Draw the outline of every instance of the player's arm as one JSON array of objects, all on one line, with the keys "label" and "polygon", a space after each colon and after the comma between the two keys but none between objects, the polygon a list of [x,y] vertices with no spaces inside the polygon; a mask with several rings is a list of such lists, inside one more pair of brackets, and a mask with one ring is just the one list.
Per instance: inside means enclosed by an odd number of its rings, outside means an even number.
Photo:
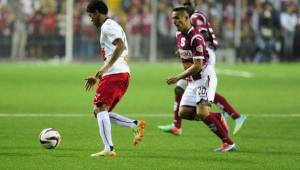
[{"label": "player's arm", "polygon": [[193,64],[187,69],[183,72],[179,74],[169,78],[166,81],[168,85],[176,83],[179,80],[195,74],[201,71],[203,65],[204,55],[203,51],[205,48],[205,41],[204,43],[202,36],[199,34],[197,34],[193,36],[191,43],[193,54]]},{"label": "player's arm", "polygon": [[96,84],[98,78],[100,79],[105,72],[113,65],[122,53],[125,48],[126,48],[124,44],[124,43],[121,38],[118,38],[113,41],[113,45],[117,46],[116,47],[112,55],[112,57],[110,61],[105,65],[100,68],[97,72],[95,76],[90,76],[85,79],[86,81],[85,85],[85,89],[88,91]]},{"label": "player's arm", "polygon": [[116,47],[109,62],[106,65],[102,66],[96,74],[96,77],[100,79],[105,72],[115,63],[120,56],[124,50],[126,48],[124,43],[122,39],[120,38],[118,38],[114,40],[112,44],[116,46]]},{"label": "player's arm", "polygon": [[209,34],[208,30],[205,25],[206,24],[199,24],[197,25],[196,23],[202,23],[203,21],[203,19],[202,19],[196,18],[198,19],[195,19],[195,24],[191,24],[196,28],[200,30],[197,30],[200,32],[206,41],[209,41],[211,38]]},{"label": "player's arm", "polygon": [[199,14],[194,14],[191,18],[191,24],[201,33],[205,40],[210,40],[211,37],[210,37],[207,26],[208,25],[208,21],[206,17],[202,14],[197,13]]},{"label": "player's arm", "polygon": [[187,77],[195,74],[199,72],[202,68],[203,63],[203,59],[195,58],[193,58],[193,62],[194,62],[190,67],[183,72],[177,75],[171,77],[166,80],[167,84],[173,84],[180,80],[181,79],[183,79]]}]

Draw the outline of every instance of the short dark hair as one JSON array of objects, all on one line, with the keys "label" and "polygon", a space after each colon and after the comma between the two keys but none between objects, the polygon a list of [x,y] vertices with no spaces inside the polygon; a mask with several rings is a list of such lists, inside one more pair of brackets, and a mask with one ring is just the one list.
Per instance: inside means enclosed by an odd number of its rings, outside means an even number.
[{"label": "short dark hair", "polygon": [[107,15],[108,13],[108,8],[106,4],[101,0],[93,0],[92,1],[91,0],[87,6],[87,7],[86,11],[92,13],[96,12],[97,9],[101,14],[103,14]]},{"label": "short dark hair", "polygon": [[187,8],[182,6],[178,7],[177,7],[173,9],[173,12],[185,11],[185,12],[189,13]]}]

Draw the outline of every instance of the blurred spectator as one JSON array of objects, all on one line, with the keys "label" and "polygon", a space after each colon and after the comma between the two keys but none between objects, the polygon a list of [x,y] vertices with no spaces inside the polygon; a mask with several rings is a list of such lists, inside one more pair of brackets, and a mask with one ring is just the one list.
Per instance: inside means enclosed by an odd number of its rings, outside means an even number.
[{"label": "blurred spectator", "polygon": [[127,24],[126,24],[128,36],[129,50],[130,56],[132,56],[134,58],[140,58],[141,56],[141,51],[140,53],[141,45],[140,47],[141,41],[141,22],[142,17],[138,8],[131,8],[129,13],[127,16]]},{"label": "blurred spectator", "polygon": [[292,52],[293,52],[293,43],[295,31],[295,28],[297,24],[297,16],[295,12],[296,12],[297,7],[294,1],[290,1],[289,3],[288,1],[287,11],[282,12],[280,16],[280,21],[282,28],[283,38],[283,57],[285,57],[281,59],[284,61],[290,61],[294,60]]},{"label": "blurred spectator", "polygon": [[7,57],[11,56],[11,38],[12,30],[10,29],[14,18],[13,12],[11,8],[8,4],[4,4],[4,2],[2,2],[0,8],[0,48],[0,57]]},{"label": "blurred spectator", "polygon": [[300,61],[300,19],[298,19],[298,23],[295,29],[295,34],[294,39],[293,50],[294,48],[293,52],[293,56],[294,56],[296,61]]},{"label": "blurred spectator", "polygon": [[78,2],[74,4],[73,22],[73,48],[74,56],[78,58],[79,56],[80,58],[80,52],[81,38],[80,34],[81,34],[80,30],[81,24],[81,14],[83,13],[81,8],[82,8],[86,7],[87,3],[80,3]]},{"label": "blurred spectator", "polygon": [[[46,55],[47,53],[47,57],[54,57],[55,55],[54,51],[53,51],[55,44],[54,45],[55,41],[56,27],[57,21],[56,14],[52,11],[49,12],[44,14],[44,17],[42,18],[41,25],[41,33],[43,41],[43,53],[44,51]],[[46,40],[48,41],[45,41]]]},{"label": "blurred spectator", "polygon": [[205,0],[195,0],[195,9],[200,11],[204,13],[206,15],[204,16],[209,16],[209,7],[207,3],[205,3]]},{"label": "blurred spectator", "polygon": [[142,21],[142,29],[141,27],[142,33],[142,41],[141,48],[143,49],[142,56],[144,58],[148,58],[150,55],[150,38],[151,32],[152,16],[149,5],[145,5],[143,6]]},{"label": "blurred spectator", "polygon": [[86,13],[82,15],[81,22],[81,33],[80,31],[81,38],[80,51],[80,55],[83,59],[89,57],[87,58],[91,58],[95,56],[96,50],[96,45],[95,41],[96,41],[94,34],[95,36],[95,28],[90,21],[90,19],[89,17]]},{"label": "blurred spectator", "polygon": [[27,37],[26,20],[27,19],[25,14],[24,12],[23,3],[16,3],[13,10],[15,15],[14,17],[13,32],[12,39],[12,43],[11,58],[14,59],[23,59],[25,56],[25,49],[27,41]]},{"label": "blurred spectator", "polygon": [[237,59],[243,63],[248,62],[253,60],[253,58],[255,50],[255,35],[253,30],[251,26],[249,21],[245,19],[245,20],[242,21],[241,26],[241,39],[240,46],[238,52]]},{"label": "blurred spectator", "polygon": [[172,22],[171,11],[172,13],[172,6],[170,6],[161,1],[159,2],[158,11],[158,25],[157,23],[158,35],[159,39],[157,43],[158,47],[158,52],[160,52],[163,57],[173,57],[174,53],[175,53],[176,41],[175,37],[176,35],[176,29]]},{"label": "blurred spectator", "polygon": [[254,60],[255,63],[264,62],[271,62],[275,43],[275,38],[274,40],[276,26],[275,28],[276,19],[275,17],[276,15],[274,10],[273,12],[273,7],[271,3],[266,2],[264,5],[263,10],[259,18],[259,31],[258,33],[256,42],[257,50]]},{"label": "blurred spectator", "polygon": [[40,27],[43,16],[41,11],[39,9],[38,11],[34,11],[29,17],[28,22],[28,29],[29,27],[28,34],[28,56],[33,57],[40,57],[42,54],[42,43],[41,45],[42,40]]},{"label": "blurred spectator", "polygon": [[58,7],[58,14],[56,18],[57,22],[57,34],[55,35],[54,46],[54,57],[57,58],[62,58],[64,55],[65,50],[64,46],[65,47],[66,29],[66,0],[62,0],[60,5]]},{"label": "blurred spectator", "polygon": [[228,0],[224,7],[224,11],[223,13],[224,17],[224,21],[223,34],[224,32],[223,39],[224,37],[223,46],[226,47],[230,47],[230,48],[234,47],[234,26],[235,14],[234,1],[230,0],[229,2]]}]

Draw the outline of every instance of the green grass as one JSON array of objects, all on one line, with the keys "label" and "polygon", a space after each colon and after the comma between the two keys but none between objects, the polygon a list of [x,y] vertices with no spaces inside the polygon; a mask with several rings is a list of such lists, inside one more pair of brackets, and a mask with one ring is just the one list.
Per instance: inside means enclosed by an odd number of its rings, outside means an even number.
[{"label": "green grass", "polygon": [[[300,119],[300,64],[246,65],[216,65],[220,71],[218,89],[235,107],[239,111],[249,116],[243,129],[233,138],[238,146],[239,152],[218,154],[211,151],[221,143],[201,122],[192,122],[184,121],[184,132],[182,136],[178,137],[163,133],[157,129],[157,125],[170,123],[173,101],[173,86],[165,85],[166,76],[182,71],[178,63],[162,64],[155,64],[131,63],[132,74],[131,85],[126,95],[114,112],[128,115],[133,118],[144,118],[148,125],[142,143],[136,147],[132,145],[132,135],[130,129],[113,125],[113,139],[118,155],[115,159],[89,157],[89,154],[102,150],[102,145],[98,133],[96,122],[92,114],[92,103],[94,92],[85,92],[83,78],[94,73],[99,66],[86,64],[80,65],[36,65],[32,64],[6,65],[0,65],[0,115],[4,113],[69,114],[73,113],[86,114],[86,117],[0,117],[0,169],[24,169],[28,170],[39,169],[47,170],[66,169],[166,169],[276,169],[299,169],[300,153],[299,141]],[[46,150],[39,145],[38,136],[41,130],[48,127],[56,127],[62,135],[62,141],[60,147],[54,150]],[[247,78],[223,74],[222,70],[249,71],[254,77]],[[161,117],[147,116],[147,114],[166,114],[170,113],[170,117]],[[271,117],[261,117],[262,114]],[[233,122],[229,120],[232,129]]]}]

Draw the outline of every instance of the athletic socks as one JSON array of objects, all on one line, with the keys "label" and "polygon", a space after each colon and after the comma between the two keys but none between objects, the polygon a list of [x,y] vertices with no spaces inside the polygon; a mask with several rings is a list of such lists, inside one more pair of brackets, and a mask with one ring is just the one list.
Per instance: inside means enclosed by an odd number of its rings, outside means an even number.
[{"label": "athletic socks", "polygon": [[103,143],[104,145],[104,149],[107,151],[111,151],[112,148],[113,150],[113,145],[111,131],[111,125],[108,112],[106,111],[102,111],[97,114],[97,119],[99,130],[100,135]]},{"label": "athletic socks", "polygon": [[240,117],[240,116],[228,102],[224,97],[217,93],[215,93],[214,103],[215,103],[223,110],[231,116],[234,120]]},{"label": "athletic socks", "polygon": [[177,95],[175,96],[174,109],[174,113],[173,111],[174,116],[174,120],[173,122],[176,128],[181,128],[181,124],[182,120],[179,115],[179,109],[180,103],[182,96],[183,95]]},{"label": "athletic socks", "polygon": [[109,113],[109,117],[111,121],[111,122],[121,126],[127,126],[125,127],[135,128],[137,124],[137,121],[135,120],[130,119],[124,116],[117,114],[118,113],[109,112],[108,115]]},{"label": "athletic socks", "polygon": [[222,124],[221,121],[220,121],[212,114],[208,115],[205,119],[204,117],[203,122],[220,138],[223,142],[224,143],[231,144],[229,145],[233,144],[233,142],[229,137],[227,134],[227,133]]}]

